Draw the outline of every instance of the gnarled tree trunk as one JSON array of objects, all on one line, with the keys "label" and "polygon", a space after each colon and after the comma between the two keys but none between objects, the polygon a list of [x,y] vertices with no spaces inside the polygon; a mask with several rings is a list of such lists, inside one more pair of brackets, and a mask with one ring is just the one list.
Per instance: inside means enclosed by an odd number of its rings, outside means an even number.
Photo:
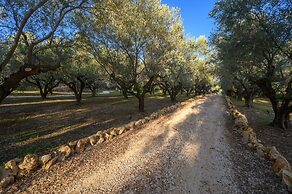
[{"label": "gnarled tree trunk", "polygon": [[128,99],[128,94],[127,89],[122,89],[122,94],[125,99]]},{"label": "gnarled tree trunk", "polygon": [[271,80],[267,79],[268,78],[264,78],[257,81],[258,86],[259,86],[264,94],[270,100],[275,115],[274,116],[273,122],[271,124],[274,126],[280,127],[281,128],[286,129],[290,127],[289,122],[289,115],[292,111],[292,105],[289,106],[290,103],[292,99],[292,77],[290,80],[288,84],[286,89],[286,93],[284,96],[282,103],[280,104],[278,99],[277,98],[276,93],[272,86]]},{"label": "gnarled tree trunk", "polygon": [[[79,83],[70,82],[63,81],[65,85],[67,85],[73,92],[75,96],[76,100],[76,102],[78,105],[81,104],[82,100],[82,94],[85,87],[86,86],[85,81],[83,81],[81,77],[77,77],[77,79]],[[78,85],[79,84],[79,87]]]},{"label": "gnarled tree trunk", "polygon": [[134,91],[130,92],[138,99],[139,106],[138,104],[139,110],[139,112],[145,112],[145,97],[146,93],[150,92],[151,91],[151,87],[156,77],[157,76],[151,76],[144,86],[141,89],[138,84],[137,82],[134,86]]},{"label": "gnarled tree trunk", "polygon": [[82,100],[82,93],[77,93],[79,92],[75,93],[76,102],[77,104],[81,104]]},{"label": "gnarled tree trunk", "polygon": [[253,106],[253,103],[254,97],[252,93],[253,92],[250,92],[245,95],[244,96],[245,103],[245,107],[250,108],[254,107]]},{"label": "gnarled tree trunk", "polygon": [[19,85],[20,81],[29,76],[38,74],[39,73],[39,69],[32,69],[26,70],[26,66],[22,66],[19,70],[18,72],[12,74],[7,78],[5,78],[4,82],[1,86],[0,84],[0,104],[9,94],[10,96],[11,92],[15,90]]},{"label": "gnarled tree trunk", "polygon": [[61,81],[57,81],[52,75],[50,78],[51,79],[45,79],[47,78],[41,79],[42,78],[32,76],[32,77],[26,79],[27,82],[38,87],[40,92],[41,97],[43,100],[46,99],[49,92],[52,94],[52,90],[58,86],[60,82]]},{"label": "gnarled tree trunk", "polygon": [[48,91],[45,87],[43,91],[41,87],[39,88],[41,97],[43,100],[47,99],[47,95],[49,91],[49,89]]},{"label": "gnarled tree trunk", "polygon": [[145,94],[140,95],[138,96],[139,108],[139,112],[144,112],[145,110]]},{"label": "gnarled tree trunk", "polygon": [[181,87],[179,86],[175,86],[173,87],[168,90],[168,91],[172,102],[176,102],[177,100],[177,98],[176,98],[178,94],[181,90]]},{"label": "gnarled tree trunk", "polygon": [[96,95],[96,88],[94,88],[90,91],[92,92],[92,97],[95,97]]}]

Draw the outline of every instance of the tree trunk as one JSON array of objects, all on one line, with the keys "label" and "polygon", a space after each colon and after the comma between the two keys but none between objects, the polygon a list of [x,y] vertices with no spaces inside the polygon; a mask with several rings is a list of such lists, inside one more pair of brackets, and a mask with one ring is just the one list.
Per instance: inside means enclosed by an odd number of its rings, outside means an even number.
[{"label": "tree trunk", "polygon": [[77,99],[77,104],[81,104],[82,96],[83,91],[86,85],[84,81],[83,81],[81,77],[77,77],[77,79],[80,83],[80,86],[77,98],[76,101]]},{"label": "tree trunk", "polygon": [[273,113],[275,114],[272,124],[274,126],[282,127],[282,123],[284,118],[284,115],[282,111],[278,110],[277,111]]},{"label": "tree trunk", "polygon": [[228,97],[232,97],[232,95],[233,91],[229,89],[230,90],[226,90],[226,94]]},{"label": "tree trunk", "polygon": [[176,101],[176,96],[177,95],[174,94],[170,95],[170,97],[172,102],[176,102],[177,100]]},{"label": "tree trunk", "polygon": [[239,89],[235,89],[237,90],[233,91],[233,95],[234,94],[236,99],[242,101],[242,98],[245,98],[245,96],[242,91],[240,91],[243,89],[239,90]]},{"label": "tree trunk", "polygon": [[180,91],[181,92],[182,91],[181,86],[175,86],[171,87],[169,90],[168,88],[168,92],[170,96],[172,102],[176,102],[178,100],[176,98]]},{"label": "tree trunk", "polygon": [[150,94],[153,95],[155,94],[155,85],[151,87],[151,89]]},{"label": "tree trunk", "polygon": [[82,100],[82,94],[78,93],[80,94],[75,94],[76,102],[78,105],[81,104]]},{"label": "tree trunk", "polygon": [[43,90],[41,86],[39,86],[39,90],[41,98],[44,100],[46,97],[44,95]]},{"label": "tree trunk", "polygon": [[46,91],[44,91],[43,95],[43,99],[47,99],[47,96],[49,92],[47,89]]},{"label": "tree trunk", "polygon": [[79,80],[80,86],[80,87],[77,86],[79,85],[73,82],[67,82],[63,81],[63,83],[69,87],[74,93],[76,100],[77,105],[81,104],[82,98],[82,94],[84,89],[86,85],[84,81],[83,81],[81,77],[77,77],[78,82]]},{"label": "tree trunk", "polygon": [[138,96],[139,104],[139,112],[144,112],[145,111],[144,104],[145,100],[144,102],[144,94],[140,94],[142,95]]},{"label": "tree trunk", "polygon": [[46,67],[41,68],[38,64],[38,66],[34,66],[27,64],[22,65],[20,68],[17,72],[12,74],[7,78],[5,78],[2,84],[1,86],[0,84],[0,103],[18,87],[20,82],[24,79],[30,76],[40,74],[38,73],[44,72],[42,73],[48,72],[48,71],[57,69],[60,66],[51,66],[50,68]]},{"label": "tree trunk", "polygon": [[37,86],[39,87],[41,97],[43,100],[47,99],[47,96],[49,92],[49,90],[48,86],[45,86],[43,89],[41,85]]},{"label": "tree trunk", "polygon": [[81,104],[82,100],[82,90],[78,91],[78,89],[76,88],[70,87],[74,93],[76,101],[76,104],[79,105]]},{"label": "tree trunk", "polygon": [[92,88],[91,93],[92,91],[92,97],[95,97],[96,95],[96,88]]},{"label": "tree trunk", "polygon": [[22,66],[19,71],[10,75],[10,77],[4,79],[3,83],[4,84],[0,85],[0,104],[9,94],[10,96],[11,92],[15,90],[18,86],[21,80],[29,76],[34,75],[38,73],[38,70],[36,69],[34,69],[30,71],[25,71],[25,66]]},{"label": "tree trunk", "polygon": [[52,85],[49,84],[48,87],[48,94],[49,92],[52,96],[53,94],[53,89],[59,86],[60,82],[61,81],[56,81],[58,82]]},{"label": "tree trunk", "polygon": [[162,87],[163,96],[166,96],[167,94],[167,93],[166,89],[163,89]]},{"label": "tree trunk", "polygon": [[44,100],[47,99],[48,90],[45,90],[43,91],[40,89],[41,98]]},{"label": "tree trunk", "polygon": [[290,81],[287,87],[287,92],[288,98],[285,98],[284,96],[283,103],[282,101],[281,106],[279,106],[279,102],[276,96],[276,92],[275,91],[272,87],[271,81],[268,79],[259,79],[257,83],[260,88],[265,96],[270,99],[274,113],[274,118],[272,123],[270,123],[274,126],[279,127],[283,129],[285,129],[289,128],[289,115],[292,111],[292,106],[290,105],[289,107],[290,102],[290,98],[289,98],[291,86],[292,78]]},{"label": "tree trunk", "polygon": [[286,127],[286,129],[291,129],[291,124],[290,117],[290,113],[288,113],[290,112],[286,113],[284,124]]},{"label": "tree trunk", "polygon": [[245,107],[250,108],[254,107],[253,106],[253,99],[254,99],[252,94],[248,94],[244,96],[245,103]]},{"label": "tree trunk", "polygon": [[282,119],[283,115],[282,111],[279,110],[278,101],[276,97],[276,93],[272,87],[271,82],[267,79],[261,79],[260,81],[259,79],[257,83],[260,88],[265,96],[269,99],[272,105],[272,107],[274,114],[274,118],[272,123],[270,123],[274,126],[277,126],[281,128],[282,128],[281,121],[281,117]]},{"label": "tree trunk", "polygon": [[170,97],[172,102],[176,102],[176,97],[178,93],[176,90],[176,88],[175,90],[174,88],[170,90],[169,93]]},{"label": "tree trunk", "polygon": [[128,94],[126,89],[122,89],[122,94],[126,100],[127,98],[128,100]]},{"label": "tree trunk", "polygon": [[282,109],[284,108],[279,108],[277,112],[275,114],[274,121],[273,119],[272,125],[276,127],[279,127],[283,129],[288,129],[290,128],[290,124],[289,115],[290,113],[284,110]]},{"label": "tree trunk", "polygon": [[139,112],[143,112],[145,111],[144,102],[145,97],[146,93],[147,93],[151,91],[152,82],[153,83],[156,77],[157,76],[154,76],[150,77],[148,81],[142,88],[142,91],[139,85],[138,84],[138,83],[135,84],[133,89],[135,89],[133,90],[137,92],[136,93],[132,92],[133,95],[137,98],[138,98],[139,104]]}]

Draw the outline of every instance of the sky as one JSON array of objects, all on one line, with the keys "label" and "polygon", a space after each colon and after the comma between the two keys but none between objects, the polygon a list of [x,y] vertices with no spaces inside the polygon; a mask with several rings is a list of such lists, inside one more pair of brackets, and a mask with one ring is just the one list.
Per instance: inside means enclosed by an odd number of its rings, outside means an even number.
[{"label": "sky", "polygon": [[180,10],[183,22],[185,33],[190,36],[196,38],[201,35],[205,35],[207,39],[209,37],[211,32],[214,27],[213,21],[208,15],[214,6],[215,0],[162,0],[162,3],[165,4],[169,5],[171,7],[178,7]]}]

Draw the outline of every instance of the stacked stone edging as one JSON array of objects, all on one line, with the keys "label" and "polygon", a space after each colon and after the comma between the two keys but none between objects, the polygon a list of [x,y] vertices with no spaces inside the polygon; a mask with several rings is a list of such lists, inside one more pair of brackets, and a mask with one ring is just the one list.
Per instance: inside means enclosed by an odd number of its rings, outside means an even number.
[{"label": "stacked stone edging", "polygon": [[242,139],[243,143],[247,144],[247,146],[257,151],[257,153],[259,156],[264,158],[272,163],[272,168],[276,175],[281,178],[282,182],[287,188],[289,192],[292,192],[292,172],[291,167],[289,163],[285,157],[280,154],[274,146],[270,147],[267,147],[263,145],[259,139],[257,139],[256,134],[251,127],[248,126],[248,121],[245,115],[239,112],[236,107],[232,102],[229,97],[225,96],[226,101],[231,114],[234,120],[234,125],[236,129],[240,131],[242,135]]},{"label": "stacked stone edging", "polygon": [[42,156],[38,156],[35,154],[28,154],[22,159],[17,158],[9,161],[4,164],[4,167],[0,167],[0,189],[8,186],[14,183],[18,179],[31,175],[35,171],[41,168],[47,170],[57,163],[63,161],[67,159],[75,153],[81,153],[89,146],[93,146],[97,144],[101,144],[107,141],[109,141],[122,134],[128,131],[140,128],[147,123],[169,113],[174,112],[178,108],[194,100],[195,99],[189,99],[183,102],[179,102],[171,106],[162,109],[158,111],[151,114],[151,115],[139,120],[131,122],[121,127],[117,128],[110,128],[103,131],[99,131],[95,134],[85,138],[70,142],[61,146],[52,152],[48,154]]}]

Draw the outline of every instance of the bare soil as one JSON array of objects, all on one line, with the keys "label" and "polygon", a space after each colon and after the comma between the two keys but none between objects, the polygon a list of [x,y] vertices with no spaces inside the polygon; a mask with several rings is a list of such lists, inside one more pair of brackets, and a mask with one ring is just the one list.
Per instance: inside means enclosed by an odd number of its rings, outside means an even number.
[{"label": "bare soil", "polygon": [[232,131],[228,114],[223,97],[219,96],[210,96],[198,99],[185,105],[175,112],[151,122],[142,128],[128,132],[108,142],[88,148],[83,154],[76,155],[66,161],[52,167],[49,171],[39,170],[30,177],[18,181],[2,193],[122,193],[216,193],[288,193],[273,173],[266,162],[239,143],[238,134]]},{"label": "bare soil", "polygon": [[54,98],[50,97],[47,101],[43,101],[37,98],[23,98],[9,99],[0,106],[0,163],[4,162],[17,157],[22,157],[29,153],[43,154],[67,142],[89,136],[95,133],[99,130],[104,130],[108,128],[120,126],[129,122],[143,117],[166,106],[173,104],[168,97],[163,97],[155,96],[146,98],[145,104],[146,108],[146,113],[139,113],[137,100],[133,97],[126,99],[120,96],[110,97],[106,97],[84,98],[82,105],[76,105],[74,97],[61,97],[59,96]]}]

